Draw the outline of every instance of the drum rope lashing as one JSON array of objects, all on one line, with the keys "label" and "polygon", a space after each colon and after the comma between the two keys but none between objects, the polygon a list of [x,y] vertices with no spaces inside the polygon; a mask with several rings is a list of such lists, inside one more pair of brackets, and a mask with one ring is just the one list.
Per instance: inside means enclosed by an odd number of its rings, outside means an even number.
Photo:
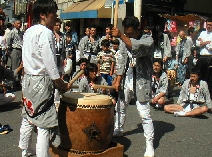
[{"label": "drum rope lashing", "polygon": [[70,103],[66,102],[62,100],[60,100],[61,104],[65,105],[71,108],[75,108],[90,109],[109,109],[115,105],[110,104],[112,105],[82,105]]},{"label": "drum rope lashing", "polygon": [[59,145],[60,149],[70,152],[70,153],[83,155],[84,154],[94,154],[101,153],[106,150],[102,150],[90,151],[83,151],[71,149],[67,149],[60,146]]}]

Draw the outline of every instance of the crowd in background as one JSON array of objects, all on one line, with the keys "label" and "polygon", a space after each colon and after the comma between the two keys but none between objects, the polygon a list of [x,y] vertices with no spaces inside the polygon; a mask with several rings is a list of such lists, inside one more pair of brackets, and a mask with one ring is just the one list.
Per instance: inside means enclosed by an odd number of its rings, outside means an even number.
[{"label": "crowd in background", "polygon": [[[71,20],[65,23],[64,32],[61,32],[61,20],[57,18],[56,24],[52,29],[55,39],[55,44],[57,63],[61,77],[66,81],[68,81],[79,72],[80,64],[85,63],[95,63],[97,66],[97,75],[102,76],[106,81],[108,86],[112,86],[113,76],[120,67],[121,65],[127,72],[128,65],[119,64],[118,61],[120,57],[120,51],[126,51],[128,57],[124,58],[126,64],[128,64],[127,59],[129,56],[130,65],[135,67],[136,61],[135,57],[131,56],[127,52],[127,49],[123,50],[121,48],[121,44],[119,39],[114,39],[110,34],[111,29],[113,28],[113,24],[108,24],[105,28],[105,34],[101,37],[97,36],[97,26],[92,26],[85,28],[85,35],[79,40],[78,35],[73,29]],[[181,87],[183,83],[189,76],[189,71],[196,65],[200,55],[200,45],[196,44],[200,32],[195,31],[193,27],[189,27],[187,34],[183,31],[179,31],[178,37],[175,45],[172,44],[174,39],[169,31],[165,30],[161,30],[154,35],[151,27],[146,26],[142,32],[155,38],[154,43],[155,47],[152,56],[154,58],[161,58],[163,62],[163,66],[162,68],[166,73],[168,80],[167,97],[170,102],[173,102],[172,95],[173,89],[176,85]],[[1,65],[4,70],[1,76],[1,80],[5,85],[9,85],[15,88],[21,87],[21,79],[23,72],[23,65],[21,61],[21,52],[23,35],[24,33],[21,29],[21,20],[15,20],[14,23],[7,23],[6,29],[2,27],[0,31]],[[58,107],[60,97],[58,92],[56,89],[55,96],[55,103]],[[86,61],[81,63],[82,58],[88,59]],[[78,81],[76,85],[80,85]],[[73,91],[77,91],[75,88]]]},{"label": "crowd in background", "polygon": [[[124,33],[109,23],[105,28],[105,35],[101,37],[97,36],[97,27],[93,25],[85,29],[85,36],[79,39],[77,33],[73,30],[71,20],[65,23],[64,32],[61,32],[61,20],[58,18],[54,26],[53,24],[56,17],[57,6],[54,1],[49,0],[50,6],[46,1],[38,0],[35,3],[34,16],[40,22],[29,28],[26,32],[21,30],[21,21],[17,19],[11,24],[7,23],[7,29],[1,28],[0,33],[0,51],[1,67],[0,72],[1,102],[5,103],[15,100],[15,95],[11,93],[7,93],[6,86],[11,84],[11,88],[16,89],[22,87],[23,98],[22,99],[24,107],[22,111],[23,120],[21,125],[19,146],[22,150],[22,156],[28,156],[30,145],[32,131],[35,125],[38,131],[38,135],[37,148],[36,152],[38,156],[47,156],[48,154],[50,136],[55,137],[56,143],[59,136],[56,108],[60,105],[60,101],[62,90],[66,91],[108,94],[112,98],[112,102],[115,106],[116,114],[113,136],[123,136],[123,129],[126,118],[126,109],[133,97],[136,101],[137,108],[141,118],[146,142],[146,150],[144,156],[154,156],[154,149],[153,145],[154,133],[154,128],[150,113],[150,104],[158,109],[163,109],[167,112],[174,113],[175,116],[193,116],[202,114],[212,107],[212,105],[207,83],[211,83],[212,77],[211,69],[212,63],[212,47],[211,43],[212,39],[212,19],[207,19],[207,30],[197,35],[195,29],[191,27],[188,30],[188,34],[181,30],[179,31],[178,38],[176,45],[171,45],[173,39],[168,31],[161,30],[161,32],[154,34],[151,27],[147,26],[141,31],[139,19],[133,16],[125,18],[122,22],[124,29]],[[176,85],[182,88],[176,105],[167,105],[173,102],[173,90]],[[72,84],[68,82],[82,70],[85,72]],[[107,90],[103,88],[94,88],[95,84],[106,86],[113,86],[114,90]],[[50,13],[44,9],[43,10],[46,14],[40,12],[39,7],[50,9]],[[70,88],[75,85],[77,89]],[[204,67],[208,70],[203,72]],[[203,80],[200,79],[202,74]]]}]

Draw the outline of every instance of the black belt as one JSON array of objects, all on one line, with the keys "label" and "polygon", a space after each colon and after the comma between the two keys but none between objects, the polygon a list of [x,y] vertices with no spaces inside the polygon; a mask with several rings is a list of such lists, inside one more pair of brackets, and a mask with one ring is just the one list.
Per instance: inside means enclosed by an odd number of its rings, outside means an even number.
[{"label": "black belt", "polygon": [[20,50],[21,52],[22,48],[14,48],[12,49]]},{"label": "black belt", "polygon": [[187,101],[183,101],[184,103],[197,104],[204,104],[206,102],[199,102],[190,100],[190,102],[188,99]]},{"label": "black belt", "polygon": [[87,55],[95,55],[96,57],[97,53],[89,52],[84,53]]}]

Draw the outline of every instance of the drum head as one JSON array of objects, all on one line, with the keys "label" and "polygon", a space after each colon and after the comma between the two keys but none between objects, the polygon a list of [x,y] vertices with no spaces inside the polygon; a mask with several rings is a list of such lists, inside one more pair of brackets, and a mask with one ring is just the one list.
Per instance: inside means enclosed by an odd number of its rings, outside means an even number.
[{"label": "drum head", "polygon": [[111,105],[112,103],[112,98],[109,96],[101,94],[95,93],[82,93],[70,92],[66,92],[62,97],[62,101],[68,102],[73,104],[82,105]]}]

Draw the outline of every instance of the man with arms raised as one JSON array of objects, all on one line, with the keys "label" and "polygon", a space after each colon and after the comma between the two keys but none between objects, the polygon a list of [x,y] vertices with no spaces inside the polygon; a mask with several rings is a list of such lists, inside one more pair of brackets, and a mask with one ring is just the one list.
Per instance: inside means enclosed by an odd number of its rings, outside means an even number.
[{"label": "man with arms raised", "polygon": [[150,115],[150,107],[149,103],[151,94],[151,79],[152,67],[153,45],[153,40],[151,36],[147,34],[146,34],[141,37],[140,23],[139,22],[138,18],[131,16],[132,17],[127,17],[123,20],[122,24],[124,29],[124,33],[123,33],[117,28],[113,28],[112,31],[112,36],[120,38],[125,44],[127,48],[132,54],[132,56],[136,58],[136,69],[135,73],[136,77],[136,91],[135,89],[137,99],[136,103],[140,116],[142,119],[143,123],[142,123],[144,131],[144,134],[146,138],[146,150],[144,154],[145,157],[153,157],[154,155],[153,141],[154,137],[154,129],[152,119]]}]

